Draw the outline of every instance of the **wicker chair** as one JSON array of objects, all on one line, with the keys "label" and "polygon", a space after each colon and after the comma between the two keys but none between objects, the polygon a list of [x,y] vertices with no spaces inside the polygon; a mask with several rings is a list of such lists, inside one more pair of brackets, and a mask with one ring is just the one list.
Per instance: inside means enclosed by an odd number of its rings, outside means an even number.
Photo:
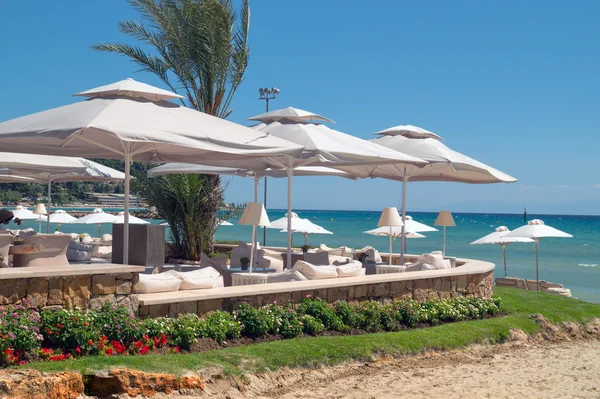
[{"label": "wicker chair", "polygon": [[69,266],[66,254],[69,243],[71,239],[71,235],[38,234],[24,240],[21,245],[15,245],[10,252],[13,254],[13,267],[30,267],[53,266]]}]

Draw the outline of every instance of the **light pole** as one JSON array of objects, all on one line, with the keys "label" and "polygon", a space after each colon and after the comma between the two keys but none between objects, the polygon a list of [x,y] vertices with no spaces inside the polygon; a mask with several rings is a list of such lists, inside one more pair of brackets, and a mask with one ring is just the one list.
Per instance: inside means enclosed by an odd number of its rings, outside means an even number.
[{"label": "light pole", "polygon": [[[280,90],[274,87],[272,88],[258,88],[259,94],[259,100],[265,100],[266,106],[266,112],[269,112],[269,100],[275,99],[280,92]],[[267,178],[265,175],[264,180],[264,203],[265,211],[267,208]],[[266,246],[266,227],[263,227],[263,246]]]}]

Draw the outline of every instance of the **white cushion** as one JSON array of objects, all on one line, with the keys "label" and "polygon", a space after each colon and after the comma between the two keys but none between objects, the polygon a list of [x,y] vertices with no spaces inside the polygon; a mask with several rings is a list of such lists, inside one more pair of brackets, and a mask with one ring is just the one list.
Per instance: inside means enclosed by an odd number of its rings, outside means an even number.
[{"label": "white cushion", "polygon": [[220,274],[217,270],[212,267],[207,267],[198,270],[187,272],[180,272],[178,273],[182,280],[179,290],[204,289],[214,288],[219,280]]},{"label": "white cushion", "polygon": [[227,258],[226,253],[210,259],[210,257],[203,252],[201,255],[200,267],[204,268],[208,267],[212,267],[218,270],[227,270]]},{"label": "white cushion", "polygon": [[362,265],[361,261],[353,261],[347,264],[335,267],[339,277],[350,277],[357,276],[361,275]]},{"label": "white cushion", "polygon": [[112,257],[112,246],[102,246],[100,247],[99,247],[96,255],[98,258],[109,259]]},{"label": "white cushion", "polygon": [[343,256],[329,256],[329,258],[330,264],[335,265],[339,265],[348,264],[351,260],[351,258]]},{"label": "white cushion", "polygon": [[319,252],[326,252],[331,256],[343,256],[352,258],[354,254],[355,251],[351,248],[345,246],[341,246],[337,248],[331,248],[324,244],[319,245]]},{"label": "white cushion", "polygon": [[371,248],[363,252],[367,255],[367,259],[374,262],[379,263],[383,262],[383,261],[379,253],[376,249],[372,248]]},{"label": "white cushion", "polygon": [[419,262],[425,265],[429,265],[425,270],[443,269],[447,269],[451,268],[450,260],[445,260],[441,254],[442,253],[432,253],[430,254],[424,254],[419,258]]},{"label": "white cushion", "polygon": [[292,269],[300,272],[305,277],[309,280],[325,279],[332,278],[337,278],[338,274],[335,266],[317,266],[301,260],[298,260]]},{"label": "white cushion", "polygon": [[147,293],[170,292],[179,290],[183,278],[176,272],[169,271],[164,273],[156,274],[139,274],[139,293]]},{"label": "white cushion", "polygon": [[266,267],[274,269],[279,272],[279,271],[283,271],[284,262],[282,257],[282,253],[274,250],[264,249],[264,254],[263,258]]},{"label": "white cushion", "polygon": [[294,281],[305,281],[308,279],[297,270],[284,270],[286,271],[275,273],[267,273],[267,283],[293,282]]},{"label": "white cushion", "polygon": [[18,235],[20,239],[21,238],[25,239],[33,236],[37,234],[35,230],[31,228],[27,228],[29,229],[21,230],[20,230]]}]

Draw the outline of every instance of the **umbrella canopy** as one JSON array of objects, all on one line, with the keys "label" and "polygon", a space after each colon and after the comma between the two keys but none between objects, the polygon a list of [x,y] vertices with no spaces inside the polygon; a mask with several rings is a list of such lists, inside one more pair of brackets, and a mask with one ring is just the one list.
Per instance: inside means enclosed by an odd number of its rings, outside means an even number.
[{"label": "umbrella canopy", "polygon": [[[300,233],[304,235],[305,240],[305,244],[307,246],[308,236],[312,234],[333,234],[333,232],[329,231],[307,219],[300,218],[296,213],[292,212],[292,226],[291,233]],[[274,228],[281,229],[281,232],[288,232],[287,223],[288,222],[287,213],[286,216],[275,221],[270,224],[272,225],[267,228]]]},{"label": "umbrella canopy", "polygon": [[536,253],[536,271],[537,289],[539,292],[539,239],[553,237],[570,238],[574,237],[572,235],[547,225],[543,221],[538,219],[535,219],[528,222],[528,224],[514,230],[502,237],[507,238],[528,238],[535,241]]},{"label": "umbrella canopy", "polygon": [[524,237],[505,237],[511,231],[505,226],[501,226],[497,228],[496,227],[495,231],[477,240],[470,243],[471,245],[486,244],[493,244],[500,245],[502,249],[504,261],[504,275],[506,278],[507,274],[506,251],[506,246],[511,243],[519,243],[535,242],[532,239]]},{"label": "umbrella canopy", "polygon": [[7,121],[0,124],[0,151],[5,151],[49,155],[73,155],[111,159],[121,159],[125,161],[125,210],[123,242],[123,262],[128,263],[129,231],[128,226],[130,165],[133,160],[156,162],[182,161],[196,163],[209,160],[231,160],[270,156],[300,156],[301,147],[219,118],[166,101],[166,99],[181,97],[173,93],[167,94],[163,90],[129,79],[123,81],[89,90],[76,94],[88,98],[83,101]]},{"label": "umbrella canopy", "polygon": [[297,122],[307,122],[311,123],[318,122],[326,122],[335,123],[335,122],[323,116],[307,111],[291,107],[272,111],[248,118],[248,120],[264,122],[267,123],[280,121]]},{"label": "umbrella canopy", "polygon": [[[132,224],[149,224],[151,223],[145,220],[134,216],[130,214],[129,217],[129,223]],[[117,216],[116,217],[116,222],[114,223],[124,223],[124,212],[119,212]]]},{"label": "umbrella canopy", "polygon": [[96,224],[98,228],[98,237],[101,236],[100,232],[101,224],[110,223],[118,223],[117,217],[111,214],[106,213],[100,208],[96,208],[91,213],[76,220],[70,223],[75,224]]},{"label": "umbrella canopy", "polygon": [[233,226],[233,224],[227,221],[223,220],[223,221],[218,222],[218,226]]},{"label": "umbrella canopy", "polygon": [[66,211],[62,210],[56,210],[56,211],[49,215],[49,223],[66,224],[72,223],[73,222],[77,220],[78,219],[73,216],[69,215]]},{"label": "umbrella canopy", "polygon": [[[401,165],[377,165],[365,170],[358,177],[379,177],[402,181],[403,185],[402,216],[404,221],[406,213],[406,184],[410,181],[437,181],[456,182],[476,184],[497,183],[503,182],[508,183],[516,182],[515,178],[458,152],[452,150],[442,143],[442,138],[433,132],[411,125],[401,125],[375,133],[381,137],[370,141],[386,148],[396,150],[425,160],[429,163],[422,167],[416,167],[409,164]],[[403,263],[406,244],[403,239],[401,253],[401,263]]]},{"label": "umbrella canopy", "polygon": [[[125,179],[124,173],[93,161],[87,160],[83,158],[76,158],[56,156],[34,155],[27,155],[11,153],[0,153],[0,175],[34,179],[38,182],[47,183],[48,210],[51,210],[51,183],[56,182],[87,181],[121,181]],[[47,233],[49,233],[50,214],[48,214],[47,225]],[[4,178],[0,177],[0,181]]]},{"label": "umbrella canopy", "polygon": [[[378,236],[390,236],[390,230],[389,226],[383,226],[371,230],[365,231],[362,233]],[[395,239],[402,236],[402,226],[392,226],[392,237]],[[407,238],[426,238],[426,236],[416,232],[408,232],[407,230],[406,234]]]},{"label": "umbrella canopy", "polygon": [[25,207],[18,205],[12,210],[10,211],[14,214],[14,219],[27,220],[37,220],[39,217],[30,210],[29,210]]}]

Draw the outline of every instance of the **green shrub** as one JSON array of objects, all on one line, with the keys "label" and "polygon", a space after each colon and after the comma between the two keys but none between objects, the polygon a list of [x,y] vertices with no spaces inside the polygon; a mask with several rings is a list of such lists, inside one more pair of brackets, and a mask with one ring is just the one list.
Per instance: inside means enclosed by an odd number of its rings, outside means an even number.
[{"label": "green shrub", "polygon": [[192,344],[195,343],[197,338],[200,337],[207,336],[206,329],[206,322],[194,314],[186,314],[172,320],[172,329],[171,334],[167,336],[170,344],[184,349],[189,350]]},{"label": "green shrub", "polygon": [[21,305],[14,306],[0,307],[0,353],[6,353],[11,349],[17,352],[30,351],[40,348],[41,343],[44,338],[40,331],[40,317],[38,313],[27,308]]},{"label": "green shrub", "polygon": [[98,316],[98,312],[86,312],[78,310],[72,310],[62,309],[60,310],[47,310],[41,312],[41,326],[45,345],[50,344],[64,350],[74,350],[81,351],[82,354],[98,354],[98,343],[102,335],[96,322]]},{"label": "green shrub", "polygon": [[236,313],[236,319],[240,324],[243,335],[250,337],[262,337],[267,335],[272,328],[272,321],[266,318],[264,312],[247,304],[243,303],[239,307]]},{"label": "green shrub", "polygon": [[111,341],[116,341],[127,344],[135,340],[141,339],[143,335],[142,323],[138,318],[133,315],[127,307],[106,302],[101,307],[100,311],[94,312],[95,316],[93,322],[98,328],[102,335],[106,336]]},{"label": "green shrub", "polygon": [[169,337],[173,337],[173,319],[162,317],[158,318],[147,318],[143,320],[141,327],[145,335],[152,337],[160,337],[163,333]]},{"label": "green shrub", "polygon": [[345,301],[339,301],[334,304],[334,307],[336,314],[340,319],[347,327],[354,328],[358,328],[359,321],[359,317],[357,313],[355,305],[348,303]]},{"label": "green shrub", "polygon": [[368,301],[361,303],[356,307],[358,323],[358,328],[362,329],[368,332],[374,332],[382,330],[381,316],[382,310],[382,306],[379,302],[371,301]]},{"label": "green shrub", "polygon": [[334,307],[323,300],[308,298],[303,298],[298,305],[298,313],[309,315],[321,321],[321,322],[327,330],[340,331],[346,331],[347,327],[336,313]]},{"label": "green shrub", "polygon": [[321,321],[310,315],[306,314],[299,317],[302,324],[303,330],[304,333],[310,335],[317,335],[324,331],[325,327]]},{"label": "green shrub", "polygon": [[285,306],[281,315],[281,322],[280,333],[282,337],[287,339],[296,337],[303,333],[303,324],[298,314],[292,306]]},{"label": "green shrub", "polygon": [[239,338],[241,335],[241,329],[240,325],[230,313],[218,311],[211,314],[204,319],[204,332],[207,338],[211,338],[221,343],[227,339]]}]

